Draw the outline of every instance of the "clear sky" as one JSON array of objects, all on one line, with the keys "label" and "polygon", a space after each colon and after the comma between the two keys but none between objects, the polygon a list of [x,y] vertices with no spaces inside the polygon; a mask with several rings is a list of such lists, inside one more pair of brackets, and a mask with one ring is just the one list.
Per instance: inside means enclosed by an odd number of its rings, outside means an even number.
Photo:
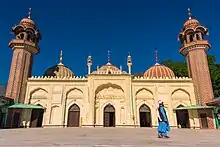
[{"label": "clear sky", "polygon": [[64,0],[54,1],[39,0],[35,1],[25,0],[20,1],[14,0],[2,0],[0,7],[0,46],[1,50],[0,59],[1,66],[0,77],[0,83],[7,83],[12,55],[12,50],[8,47],[8,43],[14,36],[10,34],[11,28],[14,24],[18,24],[21,19],[27,16],[28,8],[32,7],[32,19],[37,23],[37,27],[41,30],[42,39],[39,45],[41,49],[40,53],[34,57],[33,76],[42,75],[47,68],[58,63],[59,59],[60,50],[63,49],[63,63],[71,69],[76,75],[81,76],[85,75],[87,71],[87,56],[92,54],[93,62],[93,69],[96,69],[97,65],[101,66],[107,62],[108,49],[110,49],[111,55],[111,63],[119,67],[121,64],[124,70],[127,70],[126,59],[129,51],[133,59],[132,73],[146,71],[151,66],[155,64],[155,48],[157,48],[159,56],[159,61],[170,59],[176,61],[184,61],[185,59],[180,55],[178,51],[180,44],[177,40],[178,33],[186,20],[188,19],[187,12],[187,8],[190,7],[192,12],[192,16],[198,19],[200,23],[209,28],[210,36],[206,37],[211,41],[212,49],[208,54],[215,54],[218,62],[220,59],[220,53],[219,49],[220,45],[220,17],[218,16],[220,12],[218,0],[155,0]]}]

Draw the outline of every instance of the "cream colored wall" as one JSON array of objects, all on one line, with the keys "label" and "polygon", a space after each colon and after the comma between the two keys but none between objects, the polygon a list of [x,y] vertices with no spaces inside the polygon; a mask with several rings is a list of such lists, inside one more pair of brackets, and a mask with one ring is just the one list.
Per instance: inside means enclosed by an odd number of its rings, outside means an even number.
[{"label": "cream colored wall", "polygon": [[34,104],[34,105],[39,104],[46,108],[43,119],[43,126],[48,127],[60,126],[67,125],[68,111],[68,110],[73,104],[77,104],[80,108],[80,117],[82,117],[85,124],[89,124],[91,123],[91,119],[89,119],[88,115],[89,111],[88,96],[88,90],[87,79],[85,78],[74,78],[66,80],[64,79],[58,79],[56,78],[52,79],[39,78],[37,79],[33,78],[28,80],[27,89],[25,103],[29,103]]},{"label": "cream colored wall", "polygon": [[131,76],[129,75],[119,75],[113,76],[109,75],[90,75],[88,78],[89,83],[89,88],[90,98],[92,102],[91,105],[93,105],[93,107],[91,107],[91,117],[94,118],[94,107],[93,102],[96,101],[96,125],[103,125],[103,117],[104,113],[103,112],[106,105],[110,104],[114,106],[115,110],[116,125],[118,126],[129,125],[133,125],[132,120],[131,103],[130,99],[131,95],[130,91],[131,85]]},{"label": "cream colored wall", "polygon": [[[192,79],[185,78],[163,79],[151,79],[135,78],[133,81],[133,95],[135,103],[135,109],[136,111],[135,116],[136,120],[136,124],[140,124],[139,119],[139,109],[141,105],[145,104],[150,108],[152,117],[152,126],[157,126],[158,122],[156,112],[156,108],[157,102],[158,100],[162,100],[164,101],[168,116],[170,125],[176,127],[177,127],[176,112],[172,111],[180,105],[186,106],[195,105],[196,103],[194,92],[193,84],[191,80]],[[191,127],[195,126],[199,127],[199,121],[196,117],[197,117],[197,112],[192,110],[189,114]]]},{"label": "cream colored wall", "polygon": [[[43,127],[50,127],[67,125],[68,113],[69,108],[74,104],[77,104],[80,108],[80,118],[82,118],[82,125],[94,125],[94,115],[96,114],[96,124],[102,126],[103,124],[103,112],[106,105],[110,104],[114,105],[116,118],[116,126],[139,125],[139,109],[142,104],[146,104],[151,109],[152,121],[152,126],[157,126],[156,106],[155,106],[158,99],[163,99],[167,107],[167,112],[171,126],[177,126],[176,115],[173,109],[180,105],[180,104],[184,106],[196,104],[193,86],[191,79],[180,79],[176,78],[172,79],[149,79],[137,78],[131,79],[131,75],[117,75],[113,76],[103,75],[89,75],[88,78],[72,78],[68,79],[46,78],[30,78],[28,81],[25,103],[39,104],[46,108],[43,119]],[[197,119],[193,119],[197,112],[189,112],[190,120],[190,124],[193,125],[199,126]],[[26,115],[26,120],[30,120],[30,115]],[[96,99],[96,104],[94,107],[94,102]],[[135,121],[132,119],[134,114]],[[94,111],[96,107],[96,112],[95,114]]]}]

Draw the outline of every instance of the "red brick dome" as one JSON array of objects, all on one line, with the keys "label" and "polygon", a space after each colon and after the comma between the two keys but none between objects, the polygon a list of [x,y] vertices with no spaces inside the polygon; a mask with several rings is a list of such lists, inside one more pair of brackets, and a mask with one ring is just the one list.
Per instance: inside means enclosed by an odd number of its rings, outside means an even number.
[{"label": "red brick dome", "polygon": [[169,68],[163,65],[161,65],[157,63],[155,65],[150,68],[146,71],[145,70],[144,77],[153,78],[166,78],[166,77],[170,78],[175,77],[175,75],[173,71]]}]

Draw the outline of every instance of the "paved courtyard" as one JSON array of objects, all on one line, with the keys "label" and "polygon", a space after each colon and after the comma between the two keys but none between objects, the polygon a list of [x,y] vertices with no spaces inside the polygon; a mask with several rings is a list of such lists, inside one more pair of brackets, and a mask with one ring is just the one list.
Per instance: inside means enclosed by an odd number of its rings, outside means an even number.
[{"label": "paved courtyard", "polygon": [[177,129],[173,129],[170,135],[171,139],[161,139],[157,138],[156,129],[144,128],[52,128],[44,129],[38,128],[40,129],[16,129],[0,130],[0,146],[9,147],[13,146],[14,147],[55,147],[59,146],[64,147],[192,147],[196,146],[201,147],[219,147],[220,143],[220,130],[199,130]]}]

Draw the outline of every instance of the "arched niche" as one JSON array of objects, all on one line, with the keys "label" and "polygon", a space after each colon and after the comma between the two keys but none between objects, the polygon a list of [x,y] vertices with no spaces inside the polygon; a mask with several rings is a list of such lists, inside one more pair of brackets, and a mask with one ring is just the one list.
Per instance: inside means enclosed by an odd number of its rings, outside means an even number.
[{"label": "arched niche", "polygon": [[49,124],[55,125],[58,124],[59,119],[58,115],[59,117],[58,113],[59,115],[59,106],[55,105],[51,107],[50,116]]},{"label": "arched niche", "polygon": [[69,99],[79,99],[83,98],[83,91],[77,88],[72,88],[74,89],[70,89],[66,94],[66,97]]},{"label": "arched niche", "polygon": [[149,90],[145,88],[143,88],[139,89],[136,93],[136,96],[134,96],[138,99],[153,99],[153,95],[152,91]]},{"label": "arched niche", "polygon": [[31,91],[30,94],[30,98],[33,99],[46,99],[47,97],[48,92],[44,89],[42,88],[38,88],[36,89]]},{"label": "arched niche", "polygon": [[99,86],[95,91],[95,95],[96,99],[120,99],[124,98],[124,91],[119,85],[108,83],[109,84],[104,84]]},{"label": "arched niche", "polygon": [[190,100],[190,95],[186,90],[182,89],[177,89],[173,91],[171,95],[172,99],[175,100]]}]

